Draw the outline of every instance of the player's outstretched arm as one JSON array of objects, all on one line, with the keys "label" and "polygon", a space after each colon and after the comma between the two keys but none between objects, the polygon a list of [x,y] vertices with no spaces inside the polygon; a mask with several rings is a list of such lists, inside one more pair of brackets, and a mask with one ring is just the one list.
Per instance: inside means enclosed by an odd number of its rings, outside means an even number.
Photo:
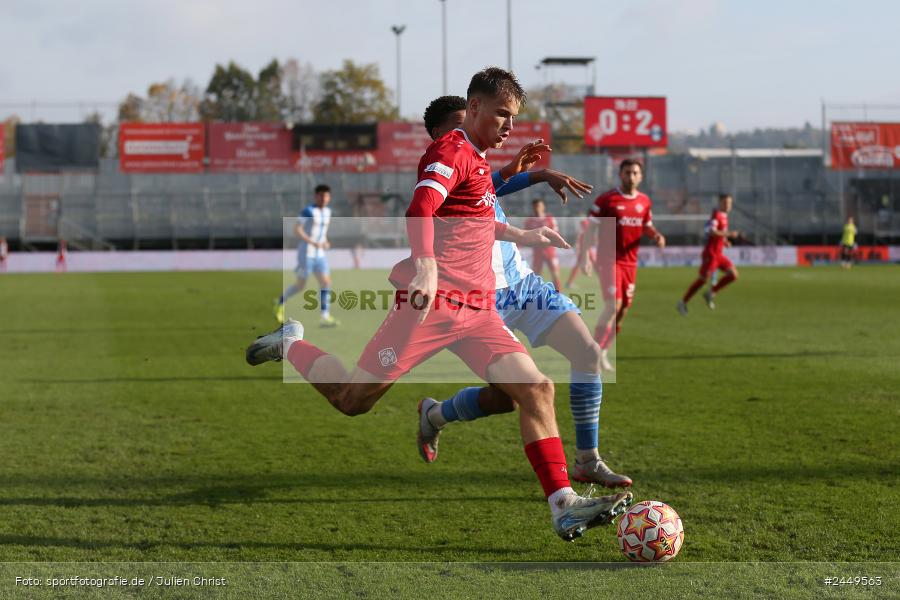
[{"label": "player's outstretched arm", "polygon": [[517,244],[517,245],[542,247],[551,246],[563,249],[571,249],[570,244],[555,230],[549,227],[545,226],[529,230],[523,230],[512,226],[508,226],[500,233],[498,229],[497,239],[503,241],[509,241]]},{"label": "player's outstretched arm", "polygon": [[569,190],[579,198],[582,198],[593,190],[593,186],[561,172],[550,169],[545,169],[531,173],[531,183],[546,182],[560,197],[564,205],[569,201],[565,190]]},{"label": "player's outstretched arm", "polygon": [[665,236],[658,231],[652,224],[648,224],[644,226],[643,234],[647,237],[653,240],[659,248],[664,248],[666,243]]}]

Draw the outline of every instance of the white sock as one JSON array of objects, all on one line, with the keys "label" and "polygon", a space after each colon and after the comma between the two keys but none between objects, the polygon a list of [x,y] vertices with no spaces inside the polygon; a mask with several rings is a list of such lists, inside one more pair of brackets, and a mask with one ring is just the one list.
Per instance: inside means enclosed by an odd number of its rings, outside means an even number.
[{"label": "white sock", "polygon": [[426,417],[431,424],[436,428],[443,428],[447,423],[447,422],[443,415],[441,408],[441,402],[439,402],[430,408],[426,414]]},{"label": "white sock", "polygon": [[600,458],[599,452],[597,448],[593,448],[589,449],[576,449],[576,463],[583,464],[597,460]]},{"label": "white sock", "polygon": [[552,514],[556,515],[571,504],[573,497],[577,495],[573,488],[569,487],[565,487],[559,489],[554,492],[547,498]]}]

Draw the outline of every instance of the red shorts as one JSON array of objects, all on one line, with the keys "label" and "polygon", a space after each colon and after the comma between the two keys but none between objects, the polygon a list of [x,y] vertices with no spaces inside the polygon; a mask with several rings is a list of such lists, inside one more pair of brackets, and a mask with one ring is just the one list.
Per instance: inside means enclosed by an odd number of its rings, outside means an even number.
[{"label": "red shorts", "polygon": [[533,251],[532,270],[536,273],[540,274],[545,264],[550,268],[557,266],[558,268],[558,260],[555,247],[543,247],[539,248],[535,247]]},{"label": "red shorts", "polygon": [[595,268],[598,274],[604,300],[622,300],[622,307],[628,307],[632,303],[636,285],[637,264],[631,264],[615,263],[615,265],[600,265],[595,263]]},{"label": "red shorts", "polygon": [[459,356],[476,375],[486,380],[488,365],[501,356],[515,352],[527,353],[525,348],[493,309],[475,309],[466,305],[451,308],[441,297],[437,299],[442,302],[438,309],[432,308],[424,322],[417,323],[420,312],[407,302],[400,303],[391,309],[380,327],[363,351],[358,363],[359,367],[384,381],[394,381],[444,348]]},{"label": "red shorts", "polygon": [[704,278],[708,278],[718,269],[725,271],[733,269],[733,264],[731,260],[723,254],[713,254],[705,252],[702,255],[702,263],[699,271],[699,275]]}]

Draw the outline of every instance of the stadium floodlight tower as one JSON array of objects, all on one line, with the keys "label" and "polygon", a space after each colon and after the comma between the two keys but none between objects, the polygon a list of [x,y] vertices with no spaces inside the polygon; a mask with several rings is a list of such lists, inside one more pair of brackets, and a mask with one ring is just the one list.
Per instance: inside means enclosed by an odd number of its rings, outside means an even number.
[{"label": "stadium floodlight tower", "polygon": [[[580,145],[584,135],[580,130],[583,124],[583,115],[584,97],[595,95],[596,83],[596,57],[546,57],[535,67],[543,73],[543,92],[541,100],[541,114],[552,124],[554,143],[567,141]],[[561,68],[582,70],[583,76],[581,84],[569,83],[556,81],[556,71]]]}]

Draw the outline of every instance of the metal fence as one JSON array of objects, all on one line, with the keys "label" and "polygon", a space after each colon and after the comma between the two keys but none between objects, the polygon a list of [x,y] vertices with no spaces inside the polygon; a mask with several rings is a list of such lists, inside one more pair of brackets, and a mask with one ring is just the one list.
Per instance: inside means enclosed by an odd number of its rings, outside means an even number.
[{"label": "metal fence", "polygon": [[[16,175],[10,160],[0,181],[0,235],[8,238],[14,246],[42,246],[63,238],[78,248],[232,248],[281,247],[281,217],[295,215],[312,199],[314,185],[324,182],[332,186],[335,216],[359,215],[362,206],[380,203],[380,215],[401,216],[415,183],[415,173],[280,173],[169,175],[130,175],[121,173],[115,160],[104,160],[98,172]],[[731,223],[757,244],[835,243],[847,214],[856,215],[862,243],[900,241],[900,172],[846,173],[827,170],[818,151],[694,150],[686,154],[648,157],[643,188],[653,199],[655,220],[673,244],[696,244],[701,240],[703,224],[719,192],[729,192],[736,198]],[[617,163],[603,155],[556,155],[552,166],[593,184],[598,192],[617,185]],[[544,185],[502,199],[508,215],[528,215],[531,200],[539,195],[548,200],[549,211],[558,216],[584,216],[592,199],[571,198],[567,206],[553,202],[553,192]]]}]

